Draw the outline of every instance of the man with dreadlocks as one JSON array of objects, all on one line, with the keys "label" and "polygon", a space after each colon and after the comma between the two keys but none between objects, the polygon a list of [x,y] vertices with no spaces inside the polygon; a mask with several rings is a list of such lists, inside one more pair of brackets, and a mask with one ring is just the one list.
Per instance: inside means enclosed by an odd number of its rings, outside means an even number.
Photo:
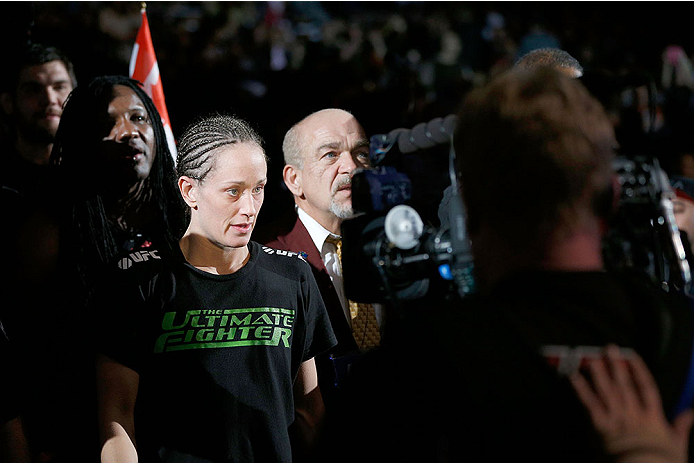
[{"label": "man with dreadlocks", "polygon": [[[54,145],[51,161],[57,168],[57,173],[66,181],[71,199],[71,221],[77,224],[74,244],[80,247],[79,253],[85,260],[82,265],[109,260],[121,251],[146,246],[155,239],[159,246],[175,243],[183,226],[183,209],[175,185],[175,166],[167,145],[160,117],[153,103],[136,81],[120,76],[98,77],[85,88],[79,87],[72,93],[66,105]],[[85,269],[81,268],[81,277],[88,278]]]},{"label": "man with dreadlocks", "polygon": [[17,341],[24,354],[26,403],[32,406],[23,410],[34,451],[45,453],[41,458],[58,458],[68,456],[74,460],[98,457],[98,437],[96,432],[93,357],[89,346],[92,335],[88,303],[107,263],[123,250],[143,249],[154,243],[161,249],[176,243],[184,221],[184,210],[175,186],[174,162],[169,152],[160,118],[155,107],[138,82],[121,76],[103,76],[73,90],[65,104],[50,158],[54,178],[60,180],[61,190],[56,189],[54,214],[46,216],[35,225],[45,230],[44,240],[54,243],[53,250],[30,273],[16,272],[9,316],[8,335]]}]

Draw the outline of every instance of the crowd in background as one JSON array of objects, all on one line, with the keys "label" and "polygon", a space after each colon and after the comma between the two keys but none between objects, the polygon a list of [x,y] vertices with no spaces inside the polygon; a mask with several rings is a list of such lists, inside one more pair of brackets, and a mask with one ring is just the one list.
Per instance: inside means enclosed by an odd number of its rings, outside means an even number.
[{"label": "crowd in background", "polygon": [[[244,114],[260,103],[308,106],[329,101],[336,105],[347,103],[367,113],[377,112],[379,117],[366,115],[374,132],[414,123],[451,108],[449,101],[512,64],[523,53],[542,46],[553,46],[567,50],[587,68],[659,72],[659,54],[665,42],[681,39],[655,27],[653,37],[646,21],[652,5],[630,6],[630,11],[570,2],[547,3],[429,2],[151,2],[147,8],[154,43],[175,129],[184,126],[196,109],[233,108]],[[140,2],[12,2],[4,7],[4,18],[11,26],[6,34],[33,23],[31,34],[35,40],[54,42],[68,53],[86,79],[98,74],[127,72],[132,47],[140,22]],[[193,82],[200,95],[192,101],[182,98]],[[11,39],[22,39],[21,28]],[[673,21],[677,21],[677,7],[673,7]],[[313,89],[312,95],[298,90]],[[652,17],[654,27],[661,23]]]},{"label": "crowd in background", "polygon": [[[223,110],[256,122],[265,140],[270,158],[281,164],[279,144],[284,131],[303,114],[322,107],[346,107],[358,117],[369,135],[406,127],[455,112],[462,95],[512,65],[524,52],[547,45],[564,49],[579,61],[587,73],[598,72],[612,76],[652,75],[659,90],[655,98],[661,110],[667,101],[682,121],[682,112],[691,112],[691,82],[666,94],[662,85],[663,53],[668,45],[680,45],[691,55],[680,3],[662,6],[649,2],[633,4],[590,4],[577,2],[151,2],[146,6],[174,135],[178,134],[196,115]],[[79,80],[86,81],[99,74],[125,74],[140,22],[141,2],[8,2],[3,4],[3,43],[8,50],[25,39],[51,43],[66,51],[74,63]],[[648,105],[642,93],[623,96],[618,105],[638,105],[644,120],[649,120]],[[276,177],[269,187],[282,183]]]}]

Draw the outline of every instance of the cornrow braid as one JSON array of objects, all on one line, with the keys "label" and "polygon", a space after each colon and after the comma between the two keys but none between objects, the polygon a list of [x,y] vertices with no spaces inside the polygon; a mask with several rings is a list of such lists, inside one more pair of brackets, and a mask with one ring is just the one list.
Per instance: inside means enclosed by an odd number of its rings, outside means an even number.
[{"label": "cornrow braid", "polygon": [[214,167],[214,156],[222,147],[239,143],[254,143],[263,149],[263,141],[259,134],[245,121],[230,115],[216,113],[199,119],[186,128],[179,140],[177,163],[177,173],[179,177],[186,176],[202,182]]}]

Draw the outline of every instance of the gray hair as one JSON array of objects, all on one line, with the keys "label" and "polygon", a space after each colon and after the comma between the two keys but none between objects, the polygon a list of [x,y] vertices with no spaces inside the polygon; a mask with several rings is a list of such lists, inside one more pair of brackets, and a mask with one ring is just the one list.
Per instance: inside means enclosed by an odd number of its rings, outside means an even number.
[{"label": "gray hair", "polygon": [[301,152],[301,144],[302,138],[299,127],[301,121],[290,128],[285,135],[282,146],[285,164],[294,166],[299,169],[303,169],[303,156]]}]

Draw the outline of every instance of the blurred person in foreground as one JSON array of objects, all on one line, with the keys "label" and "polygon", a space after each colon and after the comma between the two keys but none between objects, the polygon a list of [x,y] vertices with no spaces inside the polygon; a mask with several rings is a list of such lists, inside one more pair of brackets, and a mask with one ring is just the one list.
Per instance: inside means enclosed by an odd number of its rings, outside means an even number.
[{"label": "blurred person in foreground", "polygon": [[[583,68],[576,58],[563,49],[548,47],[543,47],[529,51],[520,57],[514,64],[514,69],[523,69],[530,70],[542,67],[548,67],[564,73],[570,77],[575,78],[579,78],[583,76],[584,72]],[[438,216],[442,227],[449,228],[448,205],[454,192],[453,186],[449,185],[443,192],[443,197],[439,205],[438,212]]]},{"label": "blurred person in foreground", "polygon": [[[690,405],[680,403],[688,372],[692,347],[692,312],[686,300],[653,287],[640,275],[605,272],[600,246],[618,189],[612,170],[615,144],[614,131],[602,108],[578,80],[546,67],[533,70],[515,69],[469,94],[460,111],[454,142],[479,292],[445,307],[425,308],[383,348],[353,370],[344,409],[330,423],[330,437],[337,446],[338,437],[359,419],[361,436],[368,436],[364,448],[372,446],[370,462],[388,456],[401,461],[501,461],[526,455],[534,461],[610,461],[613,457],[566,377],[610,343],[640,355],[653,373],[661,393],[664,410],[671,418]],[[361,444],[339,453],[344,462],[363,451]]]}]

